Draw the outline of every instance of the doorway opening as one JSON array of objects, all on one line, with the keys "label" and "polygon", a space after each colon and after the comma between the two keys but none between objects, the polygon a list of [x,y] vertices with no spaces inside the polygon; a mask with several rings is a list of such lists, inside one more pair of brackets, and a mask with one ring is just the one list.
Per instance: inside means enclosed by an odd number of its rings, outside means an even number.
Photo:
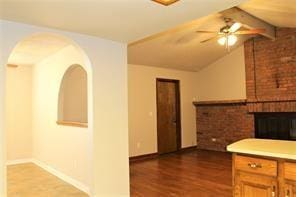
[{"label": "doorway opening", "polygon": [[157,139],[158,153],[161,154],[175,152],[181,149],[181,126],[180,103],[180,84],[179,80],[167,79],[163,79],[157,78],[156,84],[157,96]]},{"label": "doorway opening", "polygon": [[[20,195],[37,196],[69,196],[74,195],[87,196],[92,194],[93,186],[93,125],[92,86],[92,71],[89,59],[81,48],[71,40],[62,36],[50,33],[36,33],[20,41],[13,50],[8,60],[6,71],[6,101],[5,106],[7,146],[7,190],[8,196]],[[68,120],[65,122],[78,124],[59,124],[59,120]],[[72,77],[67,77],[70,68]],[[63,84],[65,77],[67,84]],[[64,90],[62,95],[60,89]]]}]

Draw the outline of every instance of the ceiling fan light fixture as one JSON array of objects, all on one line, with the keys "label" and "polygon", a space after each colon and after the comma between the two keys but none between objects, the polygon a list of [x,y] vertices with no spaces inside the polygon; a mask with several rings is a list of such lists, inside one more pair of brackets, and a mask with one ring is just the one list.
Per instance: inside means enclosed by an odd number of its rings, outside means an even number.
[{"label": "ceiling fan light fixture", "polygon": [[159,3],[163,5],[168,6],[180,0],[151,0],[158,3]]},{"label": "ceiling fan light fixture", "polygon": [[237,36],[233,35],[229,35],[227,41],[228,42],[228,46],[233,46],[237,41]]},{"label": "ceiling fan light fixture", "polygon": [[234,32],[235,32],[239,29],[241,28],[242,24],[237,22],[236,22],[230,27],[229,31],[233,33]]},{"label": "ceiling fan light fixture", "polygon": [[233,46],[237,41],[237,37],[234,35],[226,35],[228,36],[224,36],[218,39],[218,43],[223,46],[226,44],[228,45],[226,46]]},{"label": "ceiling fan light fixture", "polygon": [[224,44],[225,46],[226,41],[226,37],[224,36],[218,39],[218,43],[223,46]]},{"label": "ceiling fan light fixture", "polygon": [[218,39],[218,43],[223,46],[225,45],[229,46],[233,46],[237,41],[237,36],[233,35],[227,35],[225,36],[224,36]]}]

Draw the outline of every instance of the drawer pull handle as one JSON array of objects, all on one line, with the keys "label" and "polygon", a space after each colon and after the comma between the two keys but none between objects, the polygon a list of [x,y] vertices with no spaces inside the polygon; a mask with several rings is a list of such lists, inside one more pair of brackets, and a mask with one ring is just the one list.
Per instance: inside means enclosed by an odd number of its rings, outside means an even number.
[{"label": "drawer pull handle", "polygon": [[272,193],[271,192],[272,197],[275,197],[276,195],[276,188],[277,187],[273,186]]},{"label": "drawer pull handle", "polygon": [[259,163],[248,163],[248,166],[251,168],[262,168],[262,165]]}]

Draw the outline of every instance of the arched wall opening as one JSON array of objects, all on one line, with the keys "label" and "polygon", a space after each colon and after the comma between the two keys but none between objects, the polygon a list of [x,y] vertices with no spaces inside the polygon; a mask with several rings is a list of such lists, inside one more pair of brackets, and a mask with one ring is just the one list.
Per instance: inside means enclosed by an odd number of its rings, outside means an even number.
[{"label": "arched wall opening", "polygon": [[75,46],[79,46],[85,53],[91,62],[88,64],[91,69],[91,74],[88,79],[92,81],[92,87],[93,97],[87,99],[93,101],[87,105],[92,105],[93,113],[93,117],[88,117],[89,121],[88,127],[93,130],[93,138],[90,143],[94,145],[93,152],[93,187],[94,189],[93,196],[129,196],[129,172],[128,149],[128,128],[127,87],[127,49],[126,44],[113,41],[101,38],[54,29],[9,21],[0,20],[0,112],[0,196],[5,196],[6,192],[6,167],[5,163],[6,159],[6,143],[5,116],[5,89],[6,67],[8,58],[17,43],[39,32],[47,32],[59,35],[63,37]]},{"label": "arched wall opening", "polygon": [[[89,59],[85,53],[75,42],[63,36],[51,33],[37,33],[25,38],[18,43],[10,54],[7,65],[6,74],[5,114],[6,119],[5,122],[7,163],[11,164],[25,162],[33,162],[61,178],[81,190],[91,195],[93,190],[94,180],[93,173],[93,115],[92,68]],[[65,74],[70,69],[77,65],[85,72],[86,88],[86,106],[84,101],[83,102],[87,109],[83,117],[84,126],[59,124],[59,100],[60,88]],[[87,124],[85,127],[85,119]]]},{"label": "arched wall opening", "polygon": [[69,67],[66,71],[63,77],[60,87],[59,91],[58,106],[58,118],[57,123],[61,125],[88,127],[88,123],[87,94],[87,73],[84,68],[80,65],[76,64]]}]

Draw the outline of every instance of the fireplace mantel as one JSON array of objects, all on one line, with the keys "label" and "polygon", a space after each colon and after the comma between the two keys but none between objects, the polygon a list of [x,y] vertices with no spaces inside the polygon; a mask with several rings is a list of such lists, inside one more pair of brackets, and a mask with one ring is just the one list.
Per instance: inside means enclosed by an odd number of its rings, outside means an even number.
[{"label": "fireplace mantel", "polygon": [[217,100],[213,101],[215,100],[209,101],[196,101],[192,103],[197,107],[198,106],[214,105],[229,105],[240,104],[244,104],[246,103],[246,99],[239,99],[235,100]]},{"label": "fireplace mantel", "polygon": [[296,100],[285,100],[279,101],[281,100],[267,101],[251,101],[247,100],[247,105],[248,111],[249,113],[266,112],[296,112]]}]

